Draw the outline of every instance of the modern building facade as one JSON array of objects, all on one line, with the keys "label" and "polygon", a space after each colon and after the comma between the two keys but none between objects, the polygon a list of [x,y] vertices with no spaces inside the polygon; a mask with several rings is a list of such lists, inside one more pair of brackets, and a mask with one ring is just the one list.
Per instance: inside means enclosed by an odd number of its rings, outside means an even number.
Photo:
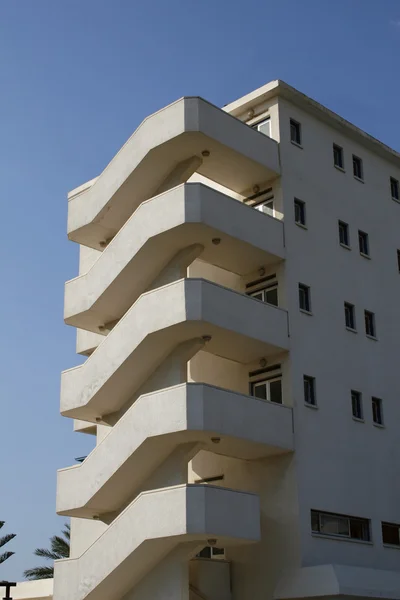
[{"label": "modern building facade", "polygon": [[77,328],[77,352],[87,358],[82,365],[62,373],[61,414],[74,420],[75,430],[96,436],[96,446],[82,464],[58,471],[57,512],[72,517],[71,558],[55,563],[54,600],[253,600],[343,596],[400,598],[400,455],[397,426],[400,421],[400,388],[397,370],[400,334],[399,302],[400,280],[400,155],[281,81],[274,81],[220,110],[197,96],[184,98],[145,119],[99,177],[70,192],[68,202],[68,236],[80,246],[79,276],[65,284],[65,322]]}]

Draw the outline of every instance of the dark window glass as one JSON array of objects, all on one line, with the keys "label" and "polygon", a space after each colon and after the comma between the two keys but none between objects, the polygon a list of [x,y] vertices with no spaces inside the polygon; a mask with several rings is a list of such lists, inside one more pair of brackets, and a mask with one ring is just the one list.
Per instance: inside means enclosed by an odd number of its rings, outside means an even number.
[{"label": "dark window glass", "polygon": [[353,175],[359,179],[363,180],[363,168],[362,159],[354,155],[353,156]]},{"label": "dark window glass", "polygon": [[301,145],[301,124],[298,122],[292,119],[290,119],[290,131],[291,141],[295,143],[296,144]]},{"label": "dark window glass", "polygon": [[366,310],[364,311],[365,317],[365,331],[367,335],[372,337],[376,337],[375,316],[372,312]]},{"label": "dark window glass", "polygon": [[338,224],[339,235],[339,239],[340,243],[346,246],[350,246],[349,228],[348,224],[342,221],[339,221]]},{"label": "dark window glass", "polygon": [[344,169],[344,161],[343,148],[335,144],[333,144],[333,149],[334,165],[339,168]]},{"label": "dark window glass", "polygon": [[393,545],[400,546],[400,536],[399,534],[400,526],[392,523],[382,522],[382,540],[384,544],[388,544]]},{"label": "dark window glass", "polygon": [[279,380],[271,381],[270,384],[270,401],[272,402],[281,404],[282,402],[282,383],[280,379]]},{"label": "dark window glass", "polygon": [[346,302],[344,303],[345,321],[346,327],[354,330],[356,329],[355,316],[355,306],[351,304]]},{"label": "dark window glass", "polygon": [[306,213],[305,202],[302,201],[298,199],[294,199],[295,222],[304,226],[306,225]]},{"label": "dark window glass", "polygon": [[363,419],[362,398],[361,393],[357,391],[352,390],[351,392],[352,412],[354,418],[362,420]]},{"label": "dark window glass", "polygon": [[397,250],[397,260],[398,270],[400,274],[400,250]]},{"label": "dark window glass", "polygon": [[360,253],[369,256],[369,238],[368,234],[364,232],[359,230],[358,234],[359,238],[359,249]]},{"label": "dark window glass", "polygon": [[394,178],[391,177],[390,180],[391,191],[391,195],[394,200],[400,200],[400,185],[398,180]]},{"label": "dark window glass", "polygon": [[304,401],[308,404],[315,406],[316,404],[315,382],[315,378],[313,377],[308,376],[304,375],[303,379],[304,385]]},{"label": "dark window glass", "polygon": [[310,287],[300,283],[299,286],[299,307],[303,310],[309,312],[311,311]]},{"label": "dark window glass", "polygon": [[382,400],[378,398],[374,397],[372,397],[372,407],[373,421],[374,423],[382,425],[383,423],[383,411]]}]

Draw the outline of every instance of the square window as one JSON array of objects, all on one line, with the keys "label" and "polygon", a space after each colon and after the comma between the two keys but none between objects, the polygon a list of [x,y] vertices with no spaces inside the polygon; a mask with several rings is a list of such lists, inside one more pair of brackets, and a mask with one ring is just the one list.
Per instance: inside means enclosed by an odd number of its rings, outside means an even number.
[{"label": "square window", "polygon": [[299,291],[299,308],[304,311],[309,312],[311,312],[311,302],[310,287],[304,284],[300,283],[298,287]]},{"label": "square window", "polygon": [[290,119],[290,138],[292,142],[300,146],[301,146],[301,124],[293,119]]},{"label": "square window", "polygon": [[356,330],[355,313],[355,306],[351,304],[346,302],[344,303],[345,323],[346,327],[355,331]]},{"label": "square window", "polygon": [[251,395],[261,400],[264,400],[280,404],[282,404],[282,381],[280,376],[268,380],[264,380],[250,383],[250,391]]},{"label": "square window", "polygon": [[306,404],[314,406],[317,404],[316,399],[315,379],[314,377],[303,375],[304,393],[304,400]]},{"label": "square window", "polygon": [[383,410],[382,401],[380,398],[372,397],[372,408],[373,422],[376,424],[383,425]]},{"label": "square window", "polygon": [[337,145],[338,144],[333,144],[333,150],[334,166],[335,166],[341,169],[344,169],[344,157],[343,148]]},{"label": "square window", "polygon": [[306,225],[306,209],[305,202],[302,201],[296,198],[295,197],[294,201],[295,223],[304,226]]},{"label": "square window", "polygon": [[363,420],[362,396],[360,392],[352,390],[351,392],[352,412],[353,417],[360,420]]},{"label": "square window", "polygon": [[375,317],[374,313],[366,310],[364,311],[365,321],[365,331],[367,335],[375,338],[376,336]]},{"label": "square window", "polygon": [[253,124],[253,128],[266,135],[271,138],[271,122],[270,118],[268,118],[254,125]]},{"label": "square window", "polygon": [[364,232],[359,230],[358,232],[359,244],[359,249],[360,253],[366,256],[369,256],[369,238],[368,234]]},{"label": "square window", "polygon": [[350,241],[349,228],[348,224],[344,222],[339,220],[338,223],[339,238],[340,244],[346,246],[346,247],[350,247]]},{"label": "square window", "polygon": [[363,180],[363,164],[362,159],[354,155],[353,156],[353,173],[354,177],[359,178],[357,179]]},{"label": "square window", "polygon": [[400,546],[400,525],[392,523],[382,522],[382,539],[383,543],[391,545]]},{"label": "square window", "polygon": [[391,193],[392,199],[399,201],[400,199],[400,185],[398,180],[392,177],[390,179]]}]

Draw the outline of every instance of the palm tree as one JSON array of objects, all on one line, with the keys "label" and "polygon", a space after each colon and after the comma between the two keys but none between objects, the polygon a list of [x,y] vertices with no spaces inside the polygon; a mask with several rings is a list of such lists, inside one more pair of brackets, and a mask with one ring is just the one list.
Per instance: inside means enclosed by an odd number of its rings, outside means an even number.
[{"label": "palm tree", "polygon": [[[65,529],[62,531],[63,537],[55,535],[50,540],[51,550],[43,548],[36,548],[33,555],[53,561],[55,560],[69,557],[70,551],[70,524],[65,524]],[[24,571],[24,577],[30,580],[34,580],[52,578],[54,575],[54,567],[53,566],[41,566],[30,569]]]},{"label": "palm tree", "polygon": [[[6,534],[5,536],[1,537],[0,538],[0,548],[10,541],[17,536],[15,535],[17,534]],[[0,554],[0,564],[2,563],[13,555],[15,553],[12,551],[6,551]],[[0,529],[4,526],[5,522],[4,521],[0,521]]]}]

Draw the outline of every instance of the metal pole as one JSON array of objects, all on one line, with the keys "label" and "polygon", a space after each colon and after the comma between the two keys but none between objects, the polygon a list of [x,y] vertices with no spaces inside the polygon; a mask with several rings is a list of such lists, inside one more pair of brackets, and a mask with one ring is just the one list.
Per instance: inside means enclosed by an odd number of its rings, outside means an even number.
[{"label": "metal pole", "polygon": [[6,596],[2,599],[5,600],[13,600],[11,596],[10,595],[10,591],[11,587],[16,587],[16,582],[14,582],[0,581],[0,586],[2,586],[6,588]]}]

